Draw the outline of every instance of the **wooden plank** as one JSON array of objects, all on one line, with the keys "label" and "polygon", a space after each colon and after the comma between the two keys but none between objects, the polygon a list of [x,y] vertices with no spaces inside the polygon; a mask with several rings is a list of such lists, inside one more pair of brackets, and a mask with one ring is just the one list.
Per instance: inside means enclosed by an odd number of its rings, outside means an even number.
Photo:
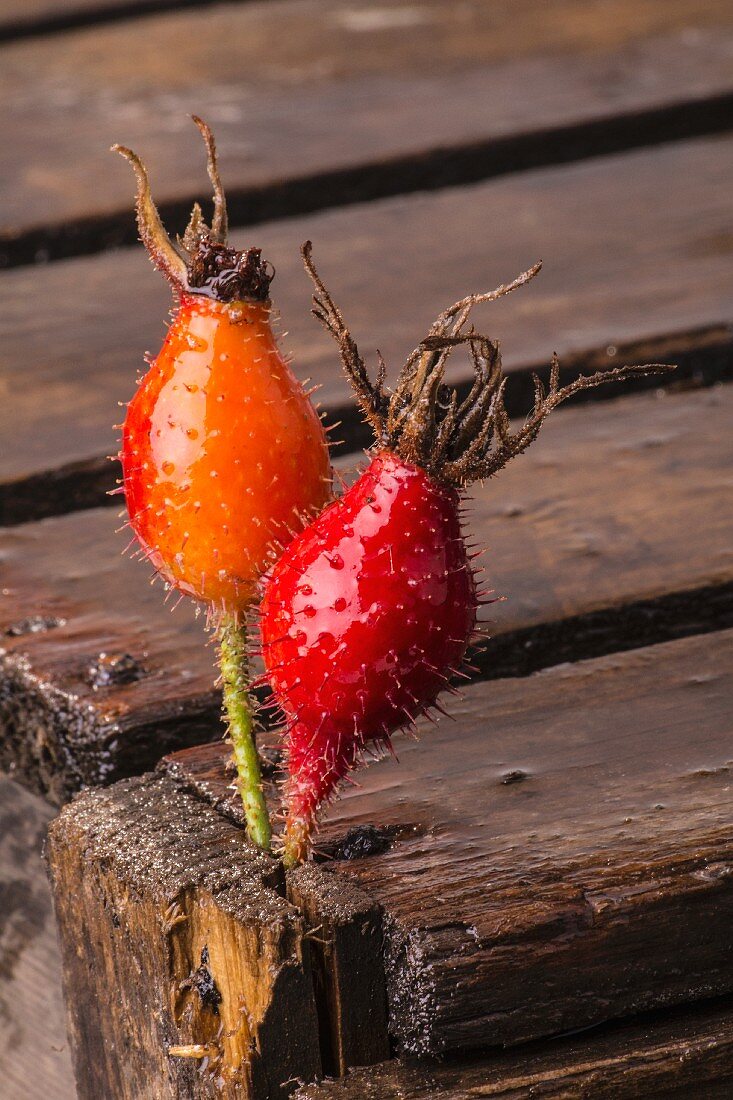
[{"label": "wooden plank", "polygon": [[[729,468],[733,457],[733,388],[727,386],[661,398],[653,394],[560,411],[551,418],[535,448],[474,494],[470,522],[476,543],[489,548],[484,563],[490,585],[507,601],[488,605],[481,614],[493,637],[475,655],[483,676],[515,675],[560,662],[733,624],[733,560],[730,554]],[[144,770],[169,750],[219,736],[218,696],[213,689],[213,653],[186,603],[171,615],[164,606],[161,586],[150,588],[144,565],[119,556],[127,540],[113,532],[119,520],[106,508],[44,521],[0,532],[0,555],[4,560],[4,590],[0,604],[0,761],[20,780],[60,803],[82,784],[96,784]],[[135,663],[122,661],[116,676],[109,659],[131,656]]]},{"label": "wooden plank", "polygon": [[61,973],[51,899],[41,852],[51,811],[47,805],[5,777],[0,775],[0,1018],[3,1030],[3,1042],[0,1048],[0,1091],[7,1097],[22,1097],[27,1100],[76,1100],[66,1036],[61,986]]},{"label": "wooden plank", "polygon": [[[276,294],[299,372],[322,387],[319,396],[356,445],[359,421],[331,342],[309,314],[310,287],[296,253],[301,242],[310,235],[323,273],[371,364],[380,346],[393,374],[443,306],[473,289],[497,284],[544,256],[546,268],[530,287],[476,314],[477,323],[501,339],[508,369],[546,363],[554,347],[563,357],[591,347],[593,363],[657,354],[681,361],[687,373],[731,374],[730,286],[733,253],[726,185],[733,170],[733,138],[702,141],[531,174],[428,196],[414,196],[260,228],[256,236],[277,267]],[[0,321],[2,385],[8,399],[0,405],[0,433],[5,442],[0,463],[0,506],[8,523],[99,501],[114,472],[101,456],[116,451],[114,424],[121,418],[117,402],[129,399],[146,348],[156,352],[163,334],[170,293],[138,250],[0,275],[5,310]],[[520,383],[514,413],[527,408],[526,379]],[[714,330],[690,335],[683,332],[709,326]],[[665,339],[642,343],[659,332]],[[622,349],[609,358],[606,348]]]},{"label": "wooden plank", "polygon": [[419,187],[435,177],[447,181],[560,160],[723,127],[730,112],[732,12],[723,0],[603,0],[590,10],[583,0],[563,0],[550,6],[536,0],[497,7],[469,0],[458,13],[438,0],[387,0],[376,12],[368,0],[311,0],[276,4],[224,5],[66,34],[62,50],[52,37],[9,45],[4,51],[0,89],[7,111],[6,144],[15,154],[0,178],[4,196],[2,229],[6,259],[14,262],[132,239],[128,175],[105,151],[115,139],[138,148],[154,165],[158,196],[166,204],[187,202],[202,189],[202,165],[184,116],[194,110],[216,124],[226,158],[235,220],[277,216],[330,203]]},{"label": "wooden plank", "polygon": [[482,1097],[497,1100],[533,1100],[540,1095],[545,1100],[647,1100],[682,1100],[693,1096],[705,1100],[727,1100],[733,1087],[733,1016],[729,997],[721,1005],[667,1013],[565,1040],[555,1040],[469,1062],[421,1062],[396,1060],[350,1074],[347,1080],[306,1085],[296,1093],[296,1100],[477,1100]]},{"label": "wooden plank", "polygon": [[[365,858],[332,860],[330,867],[359,886],[384,909],[385,955],[391,1033],[406,1054],[463,1052],[535,1039],[654,1008],[733,991],[733,851],[729,815],[733,700],[733,630],[549,669],[530,677],[469,686],[453,710],[456,723],[423,724],[420,741],[399,741],[400,766],[388,760],[369,766],[324,817],[323,852],[333,849],[348,830],[364,826],[386,841]],[[192,768],[186,781],[188,753],[175,756],[175,779],[206,795],[195,774],[208,754],[208,787],[216,770],[216,746],[191,752]]]},{"label": "wooden plank", "polygon": [[121,1100],[211,1097],[263,1100],[290,1095],[298,1078],[309,1081],[319,1070],[317,1025],[307,941],[300,915],[284,898],[280,865],[248,844],[243,833],[200,802],[176,790],[168,780],[146,777],[80,796],[53,824],[49,833],[49,860],[62,948],[70,1038],[80,1100],[111,1096]]}]

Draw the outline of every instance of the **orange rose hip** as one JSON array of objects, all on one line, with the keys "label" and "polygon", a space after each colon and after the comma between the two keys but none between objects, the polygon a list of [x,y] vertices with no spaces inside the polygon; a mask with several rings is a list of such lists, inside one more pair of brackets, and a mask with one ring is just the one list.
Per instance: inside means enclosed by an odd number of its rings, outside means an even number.
[{"label": "orange rose hip", "polygon": [[322,425],[305,392],[280,353],[271,327],[272,309],[269,299],[271,272],[258,249],[238,250],[226,245],[226,216],[211,134],[199,120],[209,148],[209,164],[217,200],[211,229],[207,228],[196,205],[179,254],[165,234],[150,196],[145,169],[131,151],[117,147],[133,164],[138,176],[138,214],[141,236],[153,260],[171,282],[179,302],[165,341],[128,407],[123,428],[121,454],[124,489],[131,524],[149,561],[168,583],[222,611],[239,613],[255,600],[258,581],[271,556],[287,543],[309,514],[323,506],[330,492],[328,452]]},{"label": "orange rose hip", "polygon": [[244,610],[255,598],[257,582],[274,548],[287,543],[304,515],[323,504],[328,494],[328,461],[320,421],[279,352],[270,326],[270,303],[237,300],[229,304],[185,293],[162,349],[129,406],[123,430],[122,458],[125,493],[132,526],[150,561],[168,582],[195,597],[227,610]]}]

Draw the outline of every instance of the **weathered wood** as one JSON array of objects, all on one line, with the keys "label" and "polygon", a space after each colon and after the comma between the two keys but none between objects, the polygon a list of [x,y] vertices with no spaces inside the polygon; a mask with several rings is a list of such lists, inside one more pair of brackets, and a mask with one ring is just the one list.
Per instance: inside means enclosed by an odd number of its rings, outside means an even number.
[{"label": "weathered wood", "polygon": [[41,855],[41,849],[51,811],[47,805],[5,777],[0,775],[0,1019],[3,1035],[0,1051],[0,1095],[27,1100],[76,1100],[66,1039],[57,941],[49,889]]},{"label": "weathered wood", "polygon": [[[489,605],[481,613],[493,636],[478,649],[475,660],[483,677],[523,674],[543,666],[733,624],[733,575],[727,471],[733,459],[733,388],[727,386],[664,398],[650,395],[559,411],[546,425],[536,447],[475,493],[468,520],[476,543],[489,548],[484,560],[487,583],[507,601]],[[143,771],[169,750],[219,736],[219,700],[214,688],[214,654],[186,601],[171,615],[163,603],[162,587],[149,585],[146,567],[119,555],[126,539],[113,533],[118,522],[111,510],[97,510],[10,529],[0,534],[5,590],[0,601],[0,762],[19,779],[59,803],[82,784],[96,784]]]},{"label": "weathered wood", "polygon": [[35,251],[58,254],[132,237],[128,176],[105,153],[113,139],[138,147],[153,161],[160,200],[186,200],[201,192],[202,168],[184,116],[194,109],[216,124],[225,151],[235,220],[280,215],[402,189],[475,178],[503,169],[555,162],[724,126],[731,89],[730,45],[733,23],[728,3],[718,0],[603,0],[590,10],[583,0],[563,0],[550,6],[539,0],[496,6],[470,0],[458,12],[437,0],[389,1],[376,10],[365,0],[313,0],[277,4],[227,5],[68,33],[61,50],[53,37],[6,46],[0,88],[7,113],[5,141],[14,153],[1,177],[6,260],[32,260]]},{"label": "weathered wood", "polygon": [[[730,831],[731,717],[733,710],[733,630],[550,669],[530,677],[471,685],[452,709],[456,722],[422,727],[420,741],[399,740],[400,766],[389,760],[368,767],[325,816],[320,839],[324,854],[335,851],[347,830],[370,825],[369,837],[383,840],[366,859],[332,860],[330,867],[359,886],[384,909],[385,953],[391,1032],[405,1052],[422,1054],[467,1051],[539,1038],[649,1009],[733,991],[733,844]],[[220,750],[212,746],[174,756],[171,778],[203,798],[212,791],[222,813],[226,808]]]},{"label": "weathered wood", "polygon": [[347,1080],[308,1085],[296,1092],[296,1100],[477,1100],[482,1097],[498,1100],[647,1100],[682,1100],[693,1097],[703,1100],[727,1100],[733,1089],[733,1006],[728,998],[721,1004],[671,1012],[565,1040],[556,1040],[470,1062],[421,1062],[396,1060],[350,1074]]},{"label": "weathered wood", "polygon": [[307,940],[299,913],[283,898],[284,885],[279,864],[247,844],[244,832],[162,778],[145,777],[79,796],[50,827],[49,860],[61,941],[70,1038],[80,1100],[111,1096],[118,1100],[187,1100],[190,1096],[269,1100],[292,1093],[297,1079],[310,1080],[319,1071],[317,1024]]},{"label": "weathered wood", "polygon": [[0,713],[1,717],[0,762],[4,769],[58,805],[83,785],[106,783],[125,775],[138,774],[158,760],[168,745],[193,744],[219,733],[220,698],[215,688],[215,653],[187,600],[172,615],[160,584],[150,587],[150,570],[121,553],[128,539],[114,531],[120,522],[111,510],[102,510],[5,531],[2,538],[3,586],[0,617]]},{"label": "weathered wood", "polygon": [[[476,324],[500,339],[508,369],[547,363],[553,348],[563,356],[590,348],[593,364],[655,354],[681,361],[688,376],[702,371],[730,377],[732,353],[730,292],[733,250],[726,185],[733,171],[733,138],[678,145],[426,196],[406,198],[263,227],[255,235],[279,271],[274,289],[301,377],[311,376],[332,419],[343,420],[352,447],[365,438],[332,342],[309,313],[311,288],[296,253],[305,237],[313,238],[318,263],[372,367],[377,346],[385,353],[392,377],[438,312],[448,303],[476,288],[497,285],[543,256],[546,268],[530,287],[476,313]],[[114,423],[122,417],[117,403],[131,397],[145,349],[158,351],[170,302],[168,289],[138,250],[0,275],[3,310],[0,333],[3,384],[10,399],[0,405],[0,430],[4,444],[0,467],[0,503],[6,523],[103,501],[102,491],[113,484],[114,470],[101,456],[117,451]],[[513,412],[524,412],[532,392],[527,376],[519,384]],[[605,351],[661,333],[664,339],[609,355]],[[454,378],[468,377],[467,361],[457,352]],[[665,179],[664,203],[659,200],[659,179]],[[720,326],[696,336],[686,330]]]}]

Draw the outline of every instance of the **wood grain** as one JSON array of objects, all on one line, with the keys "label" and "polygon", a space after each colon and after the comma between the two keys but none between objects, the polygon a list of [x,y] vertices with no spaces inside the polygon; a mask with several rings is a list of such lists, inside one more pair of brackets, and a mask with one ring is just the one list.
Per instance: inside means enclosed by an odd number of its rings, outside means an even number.
[{"label": "wood grain", "polygon": [[720,1004],[667,1013],[564,1040],[543,1043],[473,1061],[423,1062],[397,1060],[350,1074],[346,1080],[307,1085],[296,1093],[297,1100],[477,1100],[490,1097],[496,1100],[609,1100],[683,1100],[694,1096],[706,1100],[726,1100],[733,1086],[733,1014],[729,997]]},{"label": "wood grain", "polygon": [[[681,355],[687,373],[731,374],[730,289],[733,255],[727,187],[733,168],[733,138],[685,144],[418,197],[403,198],[259,228],[256,238],[279,270],[274,290],[300,377],[311,377],[333,419],[344,420],[351,446],[360,445],[357,415],[331,342],[309,314],[310,285],[297,258],[300,242],[311,236],[318,264],[372,367],[377,346],[387,357],[391,379],[441,308],[469,291],[506,281],[541,257],[545,270],[529,287],[476,313],[477,324],[501,341],[507,369],[547,363],[553,348],[563,357],[592,348],[592,367],[637,354]],[[4,441],[0,463],[0,505],[7,523],[100,501],[114,474],[102,457],[117,450],[113,425],[123,417],[117,403],[129,399],[146,349],[157,353],[169,304],[168,290],[138,250],[2,274],[0,287],[6,307],[0,320],[0,432]],[[611,356],[604,351],[661,334],[663,339]],[[515,414],[524,410],[530,398],[525,377],[513,402]],[[467,362],[457,353],[454,378],[467,377]],[[685,330],[719,326],[696,337]]]},{"label": "wood grain", "polygon": [[9,1097],[22,1097],[26,1100],[76,1100],[66,1035],[58,947],[50,894],[41,852],[51,811],[49,806],[5,777],[0,775],[0,1017],[4,1040],[0,1049],[0,1094]]},{"label": "wood grain", "polygon": [[146,777],[80,796],[52,825],[49,835],[49,861],[62,949],[70,1039],[80,1100],[111,1096],[119,1100],[209,1097],[242,1100],[271,1100],[292,1093],[297,1079],[310,1080],[319,1072],[318,1035],[308,947],[300,914],[283,898],[284,885],[279,864],[247,844],[243,832],[163,779]]},{"label": "wood grain", "polygon": [[[487,583],[504,601],[483,608],[482,621],[492,635],[474,657],[483,677],[523,674],[543,666],[733,624],[733,561],[730,530],[733,389],[724,386],[687,394],[661,397],[653,394],[561,410],[550,419],[534,449],[474,494],[468,518],[475,543],[489,549],[483,560]],[[105,508],[9,529],[0,534],[5,586],[0,603],[0,760],[16,777],[59,804],[83,784],[98,784],[143,771],[169,750],[220,736],[219,699],[214,687],[214,653],[186,601],[172,615],[163,602],[162,586],[149,586],[149,568],[120,554],[127,539],[114,531],[119,520]]]},{"label": "wood grain", "polygon": [[[420,741],[399,740],[400,766],[389,760],[370,765],[325,816],[321,835],[324,854],[350,829],[369,825],[392,843],[363,859],[333,859],[328,866],[360,887],[384,909],[385,955],[391,1032],[405,1052],[422,1055],[463,1052],[565,1032],[640,1011],[730,992],[733,988],[733,854],[729,815],[733,698],[733,630],[550,669],[530,677],[471,685],[452,709],[455,721],[422,726]],[[193,760],[188,784],[207,796],[196,775],[208,755],[207,786],[216,793],[217,748],[213,746],[174,757],[177,783]]]},{"label": "wood grain", "polygon": [[[115,165],[106,150],[114,140],[139,148],[154,170],[157,195],[165,203],[188,201],[203,189],[201,156],[186,116],[195,110],[218,128],[236,220],[249,220],[258,204],[260,217],[293,213],[293,197],[303,210],[329,202],[329,183],[340,190],[342,201],[405,186],[398,173],[410,172],[409,189],[420,187],[420,176],[451,178],[449,149],[471,147],[464,170],[478,157],[487,173],[505,155],[500,142],[527,131],[536,133],[530,163],[546,163],[584,154],[577,125],[610,122],[605,151],[661,138],[663,118],[644,121],[644,111],[703,101],[731,90],[731,11],[723,0],[602,0],[590,7],[581,0],[564,0],[549,6],[538,0],[496,6],[469,0],[458,10],[437,0],[387,0],[376,10],[365,0],[310,0],[298,2],[225,5],[66,33],[62,50],[52,36],[6,46],[0,89],[6,109],[6,148],[14,150],[0,176],[3,193],[2,230],[8,260],[90,246],[89,229],[98,244],[131,238],[130,181],[122,164]],[[726,106],[707,103],[695,125],[704,128]],[[603,152],[603,138],[591,132],[591,149]],[[297,178],[304,182],[295,197],[286,185]],[[689,134],[682,111],[677,129]],[[614,122],[624,115],[623,135]]]}]

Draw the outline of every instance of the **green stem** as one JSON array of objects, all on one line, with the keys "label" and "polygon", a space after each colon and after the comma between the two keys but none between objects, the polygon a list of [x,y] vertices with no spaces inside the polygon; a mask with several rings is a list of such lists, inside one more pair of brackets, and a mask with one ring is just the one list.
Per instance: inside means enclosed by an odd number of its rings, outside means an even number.
[{"label": "green stem", "polygon": [[256,845],[267,851],[271,843],[271,827],[262,786],[260,764],[253,734],[253,718],[249,694],[249,677],[246,629],[238,624],[236,616],[224,614],[219,625],[220,663],[223,685],[223,698],[238,776],[239,789],[243,804],[249,837]]}]

